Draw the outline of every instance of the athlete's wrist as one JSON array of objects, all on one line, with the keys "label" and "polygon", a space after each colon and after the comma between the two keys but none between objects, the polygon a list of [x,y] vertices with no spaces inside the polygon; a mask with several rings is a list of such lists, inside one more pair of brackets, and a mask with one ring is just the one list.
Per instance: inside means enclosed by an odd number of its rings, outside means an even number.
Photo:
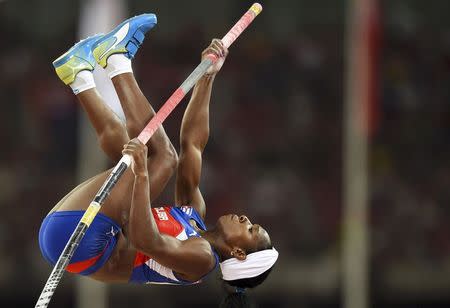
[{"label": "athlete's wrist", "polygon": [[148,172],[139,172],[135,173],[135,180],[144,180],[148,179]]}]

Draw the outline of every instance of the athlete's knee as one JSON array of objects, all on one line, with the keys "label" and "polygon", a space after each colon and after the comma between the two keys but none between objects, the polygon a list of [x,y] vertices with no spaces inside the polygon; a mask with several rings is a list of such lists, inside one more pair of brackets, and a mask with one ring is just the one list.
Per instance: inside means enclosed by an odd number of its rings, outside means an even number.
[{"label": "athlete's knee", "polygon": [[175,171],[177,168],[179,161],[179,160],[177,152],[172,144],[172,143],[169,142],[166,147],[165,152],[165,159],[169,165],[172,170]]},{"label": "athlete's knee", "polygon": [[126,142],[128,138],[125,129],[124,125],[119,121],[114,121],[105,126],[101,132],[98,133],[98,141],[100,145],[103,150],[114,148],[116,144],[120,143],[120,148]]},{"label": "athlete's knee", "polygon": [[142,130],[144,128],[145,124],[139,123],[135,120],[133,119],[127,118],[126,127],[126,129],[131,139],[132,138],[133,138],[139,135],[139,134]]},{"label": "athlete's knee", "polygon": [[163,162],[165,168],[169,169],[173,172],[177,169],[179,160],[178,155],[175,149],[170,141],[166,142],[160,146],[157,150],[158,151],[154,151],[153,152],[151,148],[149,148],[150,158],[148,159],[158,159],[158,161]]}]

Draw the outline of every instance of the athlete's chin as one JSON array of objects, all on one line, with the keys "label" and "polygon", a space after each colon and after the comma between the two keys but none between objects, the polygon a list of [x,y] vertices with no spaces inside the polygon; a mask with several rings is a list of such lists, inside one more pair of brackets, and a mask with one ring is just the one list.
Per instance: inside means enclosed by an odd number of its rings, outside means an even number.
[{"label": "athlete's chin", "polygon": [[228,214],[226,215],[220,216],[217,221],[216,226],[218,228],[223,230],[227,228],[225,227],[232,221],[233,215],[234,214]]}]

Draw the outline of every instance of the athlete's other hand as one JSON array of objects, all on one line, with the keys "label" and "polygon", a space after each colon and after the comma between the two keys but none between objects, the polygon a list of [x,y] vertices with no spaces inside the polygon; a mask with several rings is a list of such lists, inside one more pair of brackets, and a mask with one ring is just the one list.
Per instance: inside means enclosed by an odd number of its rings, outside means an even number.
[{"label": "athlete's other hand", "polygon": [[214,54],[219,59],[211,66],[210,66],[206,72],[207,75],[215,75],[221,68],[224,63],[226,58],[228,54],[228,49],[225,47],[220,39],[213,39],[211,43],[202,53],[201,60],[202,58],[202,60],[206,58],[208,54]]},{"label": "athlete's other hand", "polygon": [[138,138],[134,138],[124,145],[124,150],[123,148],[122,154],[131,156],[132,160],[131,164],[131,168],[135,176],[148,176],[147,165],[147,153],[148,151],[147,146],[142,143]]}]

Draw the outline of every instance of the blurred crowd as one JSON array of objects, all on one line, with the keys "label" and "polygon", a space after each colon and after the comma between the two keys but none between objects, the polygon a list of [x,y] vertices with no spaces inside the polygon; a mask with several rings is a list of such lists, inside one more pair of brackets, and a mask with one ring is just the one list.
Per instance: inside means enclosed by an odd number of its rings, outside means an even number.
[{"label": "blurred crowd", "polygon": [[383,26],[383,38],[380,63],[380,100],[378,108],[380,116],[377,132],[371,142],[371,174],[370,178],[371,202],[371,221],[374,228],[372,239],[373,261],[376,270],[382,269],[394,281],[399,275],[405,277],[404,285],[410,285],[413,290],[421,290],[426,293],[438,293],[450,286],[448,276],[450,272],[450,244],[448,237],[450,230],[447,220],[450,213],[449,203],[450,197],[448,186],[450,182],[450,92],[448,87],[450,80],[450,25],[423,15],[405,6],[396,8],[386,13]]},{"label": "blurred crowd", "polygon": [[[214,85],[211,110],[211,137],[206,149],[201,186],[208,208],[208,225],[212,226],[217,216],[230,212],[245,213],[268,230],[277,248],[282,252],[281,268],[286,260],[308,261],[323,258],[339,259],[342,175],[342,121],[344,80],[343,25],[325,25],[320,23],[296,29],[297,35],[290,40],[277,40],[267,35],[250,35],[234,46]],[[403,19],[385,16],[382,23],[383,33],[379,65],[379,101],[376,106],[379,117],[370,145],[371,262],[375,289],[398,294],[442,290],[449,286],[450,256],[449,227],[450,165],[449,153],[450,135],[450,27],[434,27],[407,14]],[[0,297],[17,293],[17,286],[26,284],[39,290],[51,269],[41,259],[37,241],[40,222],[54,204],[76,185],[77,137],[80,109],[71,91],[58,80],[50,62],[77,40],[72,28],[57,39],[34,43],[26,33],[16,33],[13,28],[0,26],[0,36],[11,45],[0,50],[0,94],[2,105],[0,115],[0,132],[2,143],[0,156]],[[134,62],[134,70],[142,89],[157,110],[198,62],[202,48],[207,46],[209,39],[198,25],[193,24],[188,28],[180,29],[176,36],[146,41]],[[176,148],[181,118],[187,102],[186,98],[164,125]],[[158,200],[163,204],[172,204],[170,190]],[[432,288],[417,288],[425,282],[432,284]],[[36,296],[39,292],[33,289],[29,296]]]}]

